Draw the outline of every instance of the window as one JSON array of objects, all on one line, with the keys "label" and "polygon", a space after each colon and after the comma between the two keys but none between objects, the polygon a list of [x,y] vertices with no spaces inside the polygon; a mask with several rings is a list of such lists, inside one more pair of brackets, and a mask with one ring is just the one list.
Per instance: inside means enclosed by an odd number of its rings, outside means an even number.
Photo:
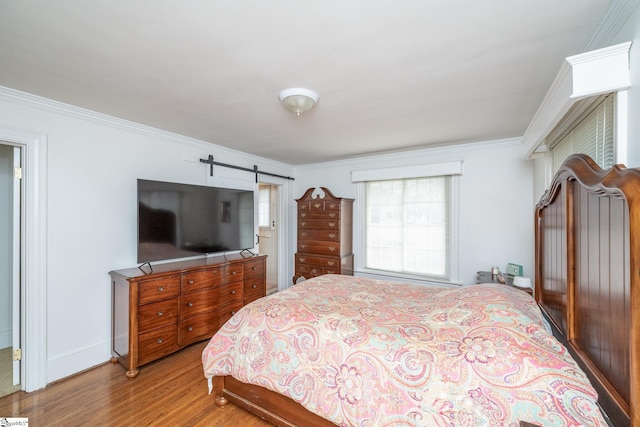
[{"label": "window", "polygon": [[458,258],[458,206],[459,176],[462,171],[462,161],[395,168],[352,172],[352,181],[358,183],[358,200],[363,202],[356,204],[355,238],[355,271],[362,275],[403,278],[410,281],[444,283],[459,283]]},{"label": "window", "polygon": [[260,186],[258,196],[258,205],[259,227],[265,227],[270,228],[272,224],[271,213],[271,186]]},{"label": "window", "polygon": [[549,138],[550,146],[548,161],[549,165],[550,179],[555,174],[566,158],[573,154],[580,153],[589,155],[601,168],[607,169],[613,166],[615,157],[614,148],[614,130],[615,126],[614,117],[614,94],[591,98],[579,102],[560,123]]},{"label": "window", "polygon": [[440,278],[448,278],[447,256],[449,244],[448,237],[449,177],[423,178],[367,182],[365,200],[366,222],[365,226],[366,256],[365,268],[415,275],[423,275]]}]

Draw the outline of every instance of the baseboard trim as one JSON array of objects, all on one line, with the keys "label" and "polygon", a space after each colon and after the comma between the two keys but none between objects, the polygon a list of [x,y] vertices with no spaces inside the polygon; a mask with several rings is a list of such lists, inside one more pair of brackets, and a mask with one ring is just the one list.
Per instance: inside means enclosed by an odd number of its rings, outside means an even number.
[{"label": "baseboard trim", "polygon": [[74,352],[65,354],[47,361],[47,385],[64,379],[108,362],[110,358],[110,340]]}]

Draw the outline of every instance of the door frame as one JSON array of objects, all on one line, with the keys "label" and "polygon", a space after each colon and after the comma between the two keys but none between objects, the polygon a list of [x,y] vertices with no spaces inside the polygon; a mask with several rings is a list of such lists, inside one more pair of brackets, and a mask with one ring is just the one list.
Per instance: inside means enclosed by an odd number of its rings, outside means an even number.
[{"label": "door frame", "polygon": [[289,181],[284,181],[266,175],[260,177],[260,184],[270,185],[276,187],[277,201],[278,205],[277,214],[275,220],[278,224],[277,233],[278,239],[277,255],[278,253],[277,268],[277,277],[278,291],[286,289],[289,284],[287,258],[288,260],[287,251],[288,247],[286,238],[286,234],[288,213],[287,201],[290,188]]},{"label": "door frame", "polygon": [[47,313],[46,285],[47,269],[47,231],[46,220],[47,198],[47,135],[21,131],[0,126],[0,140],[9,145],[20,146],[23,157],[23,170],[24,208],[22,249],[24,256],[21,260],[21,296],[20,300],[22,357],[21,372],[21,388],[28,392],[43,388],[47,383],[46,371]]},{"label": "door frame", "polygon": [[[14,168],[11,201],[11,242],[13,257],[11,262],[12,280],[11,278],[12,296],[12,346],[13,350],[22,348],[22,338],[21,334],[22,326],[22,310],[21,297],[22,293],[24,272],[23,268],[24,264],[22,261],[25,255],[24,250],[24,236],[22,224],[22,218],[24,218],[24,203],[22,202],[24,193],[23,181],[21,177],[17,178],[15,172],[16,168],[23,168],[22,154],[23,148],[18,145],[10,145],[12,153],[11,168]],[[17,361],[14,356],[13,367],[13,378],[12,385],[15,386],[21,383],[22,373],[22,363],[20,357]]]}]

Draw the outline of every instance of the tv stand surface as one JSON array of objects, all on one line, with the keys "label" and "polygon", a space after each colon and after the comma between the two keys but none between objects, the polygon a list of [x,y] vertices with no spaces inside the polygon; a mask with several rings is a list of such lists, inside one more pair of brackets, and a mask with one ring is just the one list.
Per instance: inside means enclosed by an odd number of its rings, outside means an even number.
[{"label": "tv stand surface", "polygon": [[266,295],[266,255],[233,254],[216,256],[154,265],[152,269],[133,268],[111,271],[112,297],[112,362],[119,362],[127,368],[126,377],[135,378],[141,366],[179,350],[195,342],[210,338],[228,319],[244,305]]}]

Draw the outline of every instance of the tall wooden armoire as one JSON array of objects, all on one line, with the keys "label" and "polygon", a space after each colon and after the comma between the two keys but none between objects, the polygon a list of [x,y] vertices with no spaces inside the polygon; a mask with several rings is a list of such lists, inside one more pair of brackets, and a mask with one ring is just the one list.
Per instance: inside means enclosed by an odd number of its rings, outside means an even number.
[{"label": "tall wooden armoire", "polygon": [[352,251],[353,233],[353,199],[335,197],[326,187],[309,188],[297,202],[297,252],[295,256],[295,271],[293,279],[294,284],[301,278],[307,279],[324,274],[338,274],[353,275],[353,255]]}]

